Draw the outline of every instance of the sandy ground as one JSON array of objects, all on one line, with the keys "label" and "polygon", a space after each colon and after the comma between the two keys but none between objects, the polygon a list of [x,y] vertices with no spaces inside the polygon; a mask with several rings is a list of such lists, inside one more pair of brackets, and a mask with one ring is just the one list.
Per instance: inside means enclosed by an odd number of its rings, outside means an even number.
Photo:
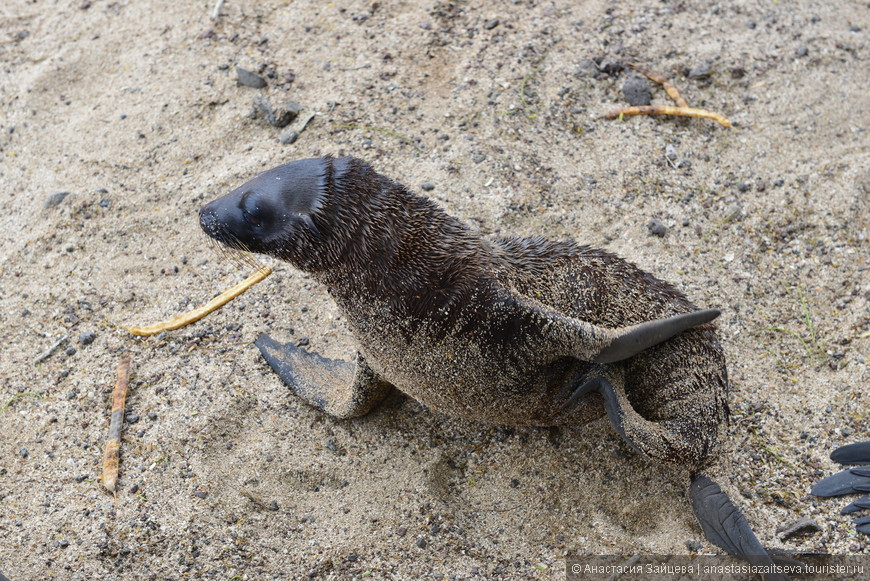
[{"label": "sandy ground", "polygon": [[[304,339],[327,357],[351,357],[354,346],[340,315],[321,287],[287,266],[225,308],[192,326],[156,338],[134,339],[119,324],[156,322],[198,305],[250,273],[215,253],[198,228],[197,208],[270,166],[318,154],[353,154],[416,190],[430,181],[434,200],[487,233],[545,234],[608,248],[682,288],[697,304],[722,308],[720,328],[733,380],[733,419],[714,471],[767,546],[870,554],[870,545],[838,511],[845,502],[816,500],[806,494],[815,479],[839,469],[827,459],[831,448],[868,435],[868,399],[870,120],[870,9],[866,1],[704,2],[670,0],[341,2],[227,0],[217,21],[211,20],[212,2],[5,0],[0,7],[0,407],[0,486],[0,570],[15,581],[45,579],[128,579],[443,578],[562,579],[565,555],[591,553],[688,553],[692,541],[712,552],[690,512],[682,469],[652,464],[632,454],[605,422],[559,430],[511,429],[450,419],[397,395],[365,419],[335,422],[292,397],[262,362],[251,341],[264,330],[283,340]],[[691,105],[722,112],[736,124],[730,131],[707,120],[637,117],[612,122],[601,115],[625,102],[620,88],[628,75],[595,64],[641,61],[672,78]],[[134,373],[122,446],[121,486],[116,498],[102,491],[99,478],[116,365],[124,352],[132,352]],[[296,101],[316,115],[292,145],[277,142],[282,131],[250,116],[254,97]],[[787,541],[776,539],[776,527],[803,516],[817,520],[822,531]],[[258,90],[237,83],[237,65],[261,72],[269,86]],[[40,364],[33,360],[64,335],[69,340]],[[655,217],[668,231],[652,237],[646,223]],[[650,84],[654,103],[670,104],[662,89]],[[46,206],[58,192],[70,192],[59,204]]]}]

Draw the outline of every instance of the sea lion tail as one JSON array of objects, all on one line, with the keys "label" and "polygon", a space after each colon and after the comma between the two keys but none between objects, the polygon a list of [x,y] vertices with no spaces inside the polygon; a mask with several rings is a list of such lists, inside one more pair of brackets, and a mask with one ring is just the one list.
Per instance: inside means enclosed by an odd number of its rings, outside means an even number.
[{"label": "sea lion tail", "polygon": [[[690,488],[690,497],[695,514],[707,539],[731,555],[738,557],[752,564],[769,570],[774,568],[778,560],[768,553],[751,529],[746,519],[737,507],[715,482],[705,475],[697,474],[692,477]],[[765,581],[787,581],[791,578],[784,573],[774,571],[764,575]]]}]

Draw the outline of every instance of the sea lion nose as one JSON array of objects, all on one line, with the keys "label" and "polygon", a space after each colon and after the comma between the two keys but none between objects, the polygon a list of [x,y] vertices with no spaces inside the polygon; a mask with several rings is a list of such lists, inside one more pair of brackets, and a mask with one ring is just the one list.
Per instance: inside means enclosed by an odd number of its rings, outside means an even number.
[{"label": "sea lion nose", "polygon": [[211,236],[215,235],[219,229],[217,226],[219,221],[218,203],[220,199],[211,202],[203,206],[199,210],[199,219],[202,230],[207,234]]}]

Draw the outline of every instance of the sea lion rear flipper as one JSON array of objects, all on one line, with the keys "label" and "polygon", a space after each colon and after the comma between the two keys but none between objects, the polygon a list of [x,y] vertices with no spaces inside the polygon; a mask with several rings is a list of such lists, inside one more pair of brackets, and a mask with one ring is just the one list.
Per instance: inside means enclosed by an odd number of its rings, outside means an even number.
[{"label": "sea lion rear flipper", "polygon": [[870,465],[870,441],[863,441],[842,446],[833,451],[830,456],[831,460],[835,461],[841,464],[848,465],[856,465],[863,464]]},{"label": "sea lion rear flipper", "polygon": [[362,356],[358,354],[356,364],[325,358],[316,353],[311,353],[296,347],[294,343],[281,344],[265,334],[260,334],[255,343],[266,361],[291,390],[310,404],[335,417],[344,419],[356,417],[366,414],[389,394],[393,386],[379,377],[366,363]]},{"label": "sea lion rear flipper", "polygon": [[597,355],[592,361],[598,363],[611,363],[629,358],[636,354],[660,343],[686,330],[709,322],[719,316],[720,311],[716,309],[708,309],[688,313],[684,313],[665,318],[646,322],[636,325],[613,330],[613,339]]},{"label": "sea lion rear flipper", "polygon": [[[753,532],[741,512],[715,482],[703,475],[694,475],[690,487],[690,497],[695,514],[707,539],[730,554],[745,560],[755,566],[770,567],[776,562],[767,552]],[[773,573],[764,575],[765,581],[784,580],[790,579],[786,574]]]},{"label": "sea lion rear flipper", "polygon": [[[870,492],[870,441],[862,441],[842,446],[833,451],[830,455],[831,459],[841,464],[856,466],[823,479],[815,484],[811,491],[812,495],[826,497],[843,495],[862,492]],[[864,496],[843,508],[840,514],[847,514],[864,509],[870,508],[870,496]],[[870,535],[870,516],[853,521],[857,531],[863,534]]]}]

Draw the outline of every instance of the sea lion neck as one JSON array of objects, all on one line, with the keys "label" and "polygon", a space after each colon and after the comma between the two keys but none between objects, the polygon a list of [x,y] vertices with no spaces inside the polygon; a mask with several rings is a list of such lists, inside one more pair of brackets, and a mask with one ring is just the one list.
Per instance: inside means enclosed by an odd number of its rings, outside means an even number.
[{"label": "sea lion neck", "polygon": [[325,268],[313,271],[314,276],[324,282],[337,299],[358,300],[363,296],[385,300],[402,310],[401,304],[445,305],[465,299],[479,284],[481,277],[487,277],[487,254],[480,236],[457,219],[447,214],[432,201],[377,173],[366,163],[353,158],[334,159],[326,176],[327,195],[322,207],[313,217],[314,223],[328,241],[319,254]]}]

